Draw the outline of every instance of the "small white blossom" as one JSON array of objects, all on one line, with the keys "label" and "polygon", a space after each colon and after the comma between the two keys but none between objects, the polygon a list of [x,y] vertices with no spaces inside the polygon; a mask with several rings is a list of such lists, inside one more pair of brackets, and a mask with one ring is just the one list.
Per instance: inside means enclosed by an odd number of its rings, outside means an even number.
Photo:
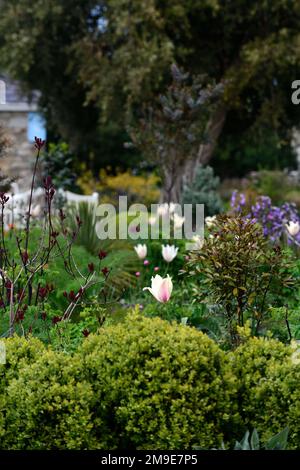
[{"label": "small white blossom", "polygon": [[176,256],[177,256],[178,248],[173,245],[165,245],[167,246],[162,245],[162,255],[165,261],[169,263],[173,261]]},{"label": "small white blossom", "polygon": [[135,250],[139,258],[139,259],[143,260],[142,259],[146,258],[147,254],[147,246],[142,244],[138,244],[138,245],[134,247]]}]

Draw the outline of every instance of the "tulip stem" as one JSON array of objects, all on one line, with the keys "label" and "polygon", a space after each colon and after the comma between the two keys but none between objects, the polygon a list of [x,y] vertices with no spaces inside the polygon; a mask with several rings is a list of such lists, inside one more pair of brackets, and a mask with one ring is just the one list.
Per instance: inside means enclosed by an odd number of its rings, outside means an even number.
[{"label": "tulip stem", "polygon": [[165,272],[163,277],[166,277],[168,273],[169,265],[169,263],[167,263],[166,271]]}]

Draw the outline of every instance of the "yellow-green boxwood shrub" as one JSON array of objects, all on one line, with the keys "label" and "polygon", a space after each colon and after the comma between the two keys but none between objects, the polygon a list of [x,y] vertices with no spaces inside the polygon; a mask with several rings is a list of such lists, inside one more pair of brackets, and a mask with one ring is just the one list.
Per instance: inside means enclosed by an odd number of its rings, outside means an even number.
[{"label": "yellow-green boxwood shrub", "polygon": [[[256,428],[263,442],[286,427],[289,423],[293,423],[293,434],[298,436],[298,449],[300,442],[300,420],[297,424],[291,416],[296,411],[291,411],[291,401],[300,416],[300,403],[298,398],[300,394],[296,389],[297,377],[300,378],[300,366],[292,366],[291,356],[292,352],[291,348],[277,340],[264,338],[250,338],[232,353],[230,353],[233,369],[237,379],[239,413],[245,430]],[[298,379],[298,388],[300,383]]]},{"label": "yellow-green boxwood shrub", "polygon": [[122,323],[105,327],[96,335],[90,335],[76,353],[70,355],[47,348],[39,340],[14,337],[6,340],[7,362],[0,366],[0,449],[167,449],[186,450],[195,445],[205,448],[218,447],[223,439],[226,444],[242,436],[244,431],[256,427],[263,442],[288,425],[290,429],[289,448],[300,448],[300,363],[300,357],[291,354],[292,350],[278,341],[270,339],[250,338],[233,352],[225,353],[206,335],[192,328],[164,321],[158,318],[146,318],[133,313]]},{"label": "yellow-green boxwood shrub", "polygon": [[271,430],[283,429],[286,425],[290,428],[288,441],[290,449],[300,449],[300,364],[293,364],[288,360],[283,364],[275,364],[268,373],[267,382],[260,385],[259,390],[262,395],[268,393],[268,399],[265,404],[264,413],[264,421],[261,425],[264,430],[265,435],[269,436]]},{"label": "yellow-green boxwood shrub", "polygon": [[2,443],[0,442],[2,448],[18,449],[86,449],[92,445],[92,428],[98,424],[96,420],[92,420],[92,412],[93,394],[91,385],[85,380],[82,362],[78,355],[70,356],[64,353],[46,350],[34,363],[25,365],[19,371],[18,378],[12,379],[7,388],[7,402],[6,423],[7,431]]},{"label": "yellow-green boxwood shrub", "polygon": [[0,364],[0,448],[2,448],[1,444],[6,437],[9,431],[6,425],[6,416],[8,407],[7,403],[8,393],[7,391],[9,383],[14,379],[18,377],[19,373],[22,368],[34,363],[44,352],[45,348],[42,342],[35,338],[31,338],[30,341],[20,337],[14,336],[16,337],[9,338],[5,340],[6,356],[6,360],[5,364]]},{"label": "yellow-green boxwood shrub", "polygon": [[[186,449],[195,444],[208,448],[220,444],[226,433],[234,424],[237,417],[236,387],[234,378],[224,352],[208,337],[195,329],[176,324],[171,324],[158,318],[151,319],[135,314],[129,316],[124,323],[102,329],[99,335],[90,336],[84,344],[82,350],[86,372],[97,400],[98,417],[109,424],[110,432],[106,434],[107,439],[105,443],[107,448],[167,449]],[[103,439],[103,429],[99,437]]]}]

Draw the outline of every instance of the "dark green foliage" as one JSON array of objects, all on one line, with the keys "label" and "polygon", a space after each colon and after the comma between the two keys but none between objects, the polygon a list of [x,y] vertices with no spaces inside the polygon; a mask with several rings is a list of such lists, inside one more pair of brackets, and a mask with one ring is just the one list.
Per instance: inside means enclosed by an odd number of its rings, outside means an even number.
[{"label": "dark green foliage", "polygon": [[205,204],[205,216],[212,216],[221,212],[222,208],[222,202],[220,196],[217,191],[219,186],[220,181],[219,177],[215,176],[213,168],[209,166],[204,167],[200,165],[197,170],[194,182],[190,184],[186,184],[184,187],[182,204]]},{"label": "dark green foliage", "polygon": [[80,230],[76,238],[75,243],[77,245],[85,248],[89,253],[93,255],[97,255],[100,249],[105,249],[104,242],[99,239],[96,232],[97,222],[96,210],[97,206],[95,203],[91,204],[84,202],[77,204],[69,204],[66,209],[66,212],[68,216],[67,219],[66,224],[69,230],[74,231],[76,230],[76,215],[82,222],[82,226],[81,224]]},{"label": "dark green foliage", "polygon": [[[298,42],[300,9],[298,0],[266,2],[258,0],[235,2],[223,2],[216,0],[158,2],[154,0],[106,0],[100,3],[95,0],[54,0],[50,2],[23,0],[1,0],[0,42],[1,64],[13,77],[22,80],[28,89],[40,89],[42,94],[42,103],[46,109],[51,129],[72,144],[72,149],[80,150],[80,156],[93,164],[94,155],[100,164],[103,156],[107,164],[107,152],[114,158],[120,146],[113,145],[117,139],[107,139],[105,134],[122,137],[124,117],[130,118],[140,106],[141,102],[148,102],[163,89],[170,64],[176,62],[196,75],[205,73],[219,80],[227,80],[225,111],[229,125],[225,129],[230,144],[238,135],[252,128],[255,135],[260,131],[264,142],[266,131],[275,136],[273,148],[282,141],[290,141],[286,137],[293,125],[299,123],[299,106],[292,105],[290,97],[291,80],[299,75],[299,51]],[[244,157],[252,164],[255,149],[242,141],[230,148],[226,144],[226,166],[234,168],[232,161],[242,163]],[[283,157],[270,151],[271,144],[262,149],[265,164]],[[119,132],[100,131],[106,118],[119,123]]]},{"label": "dark green foliage", "polygon": [[159,97],[156,103],[150,106],[146,111],[136,127],[129,128],[129,133],[134,144],[143,154],[148,161],[152,161],[160,166],[161,174],[163,181],[163,201],[180,203],[183,180],[187,165],[196,160],[200,144],[204,142],[207,122],[211,114],[224,91],[224,86],[220,84],[209,83],[203,76],[192,77],[181,70],[175,64],[171,67],[172,81],[165,93]]},{"label": "dark green foliage", "polygon": [[[287,168],[295,168],[296,164],[296,158],[295,153],[291,147],[290,140],[289,129],[283,129],[280,133],[269,129],[270,123],[264,125],[260,130],[248,128],[249,123],[244,119],[245,115],[243,111],[239,112],[235,111],[229,114],[224,130],[221,136],[213,158],[213,166],[218,174],[222,175],[222,178],[226,178],[243,177],[253,171],[258,171],[262,169],[271,170],[283,170]],[[234,116],[238,113],[237,117]]]},{"label": "dark green foliage", "polygon": [[262,232],[261,227],[250,220],[239,217],[218,216],[211,230],[210,236],[206,239],[203,248],[191,253],[191,259],[186,268],[195,283],[196,298],[218,304],[221,308],[226,321],[231,343],[235,345],[238,341],[236,334],[236,325],[243,326],[246,318],[251,318],[252,334],[258,334],[267,315],[269,304],[283,305],[286,300],[286,291],[291,290],[295,283],[291,273],[291,260],[288,254],[283,252],[280,247],[270,247]]},{"label": "dark green foliage", "polygon": [[44,176],[51,176],[54,185],[57,190],[61,189],[76,192],[76,186],[75,182],[76,178],[73,167],[74,163],[74,157],[70,151],[68,144],[61,142],[57,144],[49,143],[48,151],[44,153],[43,158],[43,172]]}]

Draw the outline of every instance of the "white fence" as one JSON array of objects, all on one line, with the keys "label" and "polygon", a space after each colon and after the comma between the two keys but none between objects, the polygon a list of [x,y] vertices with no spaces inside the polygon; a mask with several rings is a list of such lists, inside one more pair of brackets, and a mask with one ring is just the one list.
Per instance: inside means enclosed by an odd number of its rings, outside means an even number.
[{"label": "white fence", "polygon": [[[25,219],[28,210],[30,195],[30,190],[24,192],[6,193],[6,195],[10,198],[5,206],[4,219],[5,226],[7,229],[10,225],[21,226]],[[54,199],[54,204],[60,198],[65,201],[65,205],[77,205],[83,202],[89,204],[98,205],[98,192],[88,196],[84,195],[80,195],[72,192],[59,189],[55,194]],[[42,188],[37,188],[33,193],[31,209],[31,214],[33,218],[36,218],[42,216],[45,203],[45,190]]]}]

